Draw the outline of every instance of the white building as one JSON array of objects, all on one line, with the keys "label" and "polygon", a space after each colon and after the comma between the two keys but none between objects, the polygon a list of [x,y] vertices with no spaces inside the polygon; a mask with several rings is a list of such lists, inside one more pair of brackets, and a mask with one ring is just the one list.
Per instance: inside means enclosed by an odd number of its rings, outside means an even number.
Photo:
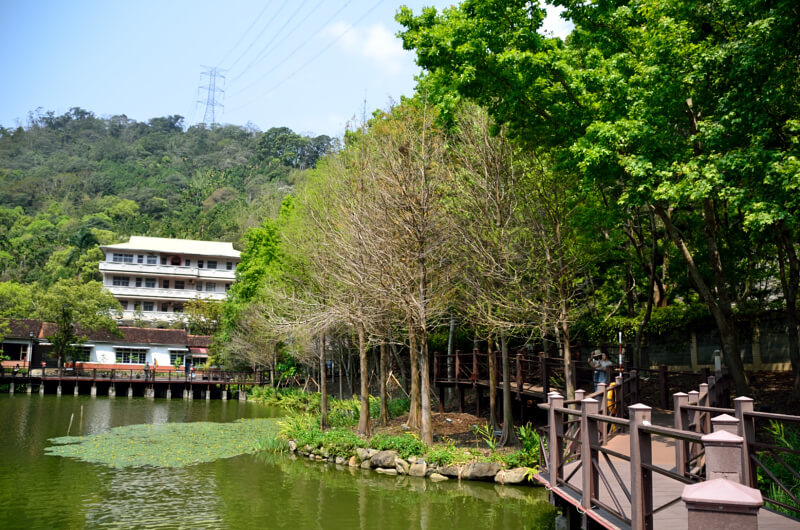
[{"label": "white building", "polygon": [[235,278],[235,270],[240,260],[240,253],[234,249],[232,243],[133,236],[128,243],[100,246],[106,257],[99,265],[104,287],[118,299],[123,309],[123,319],[128,320],[138,317],[150,321],[172,321],[181,319],[184,304],[192,299],[199,298],[222,301]]}]

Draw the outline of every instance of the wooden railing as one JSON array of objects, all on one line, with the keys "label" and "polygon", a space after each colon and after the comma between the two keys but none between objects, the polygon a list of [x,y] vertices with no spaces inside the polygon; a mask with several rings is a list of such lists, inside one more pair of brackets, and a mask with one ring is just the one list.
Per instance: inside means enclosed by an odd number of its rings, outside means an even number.
[{"label": "wooden railing", "polygon": [[[653,528],[653,516],[676,500],[656,507],[653,503],[653,476],[660,475],[687,485],[707,479],[703,437],[715,431],[726,430],[743,438],[741,483],[758,489],[758,469],[774,484],[773,491],[779,491],[795,505],[772,498],[768,490],[762,489],[765,501],[800,516],[800,502],[794,494],[790,484],[784,484],[769,469],[765,462],[766,457],[779,462],[789,475],[800,481],[800,473],[787,464],[782,455],[800,455],[800,448],[788,448],[777,445],[765,435],[765,429],[756,422],[781,422],[800,427],[800,417],[777,414],[753,412],[753,399],[744,397],[736,398],[734,408],[720,407],[725,400],[725,386],[712,376],[692,392],[674,394],[674,427],[659,426],[651,424],[651,408],[640,403],[628,405],[625,396],[626,381],[629,395],[638,375],[634,373],[625,378],[619,377],[608,387],[588,395],[581,391],[576,392],[576,400],[566,401],[560,394],[550,393],[547,403],[539,406],[548,411],[548,423],[543,430],[540,465],[551,486],[572,490],[580,496],[582,509],[601,508],[632,528],[641,529]],[[653,436],[661,441],[675,442],[675,466],[658,466],[653,463]],[[606,446],[609,430],[629,434],[630,448],[628,453],[615,451]],[[628,418],[623,417],[621,409],[609,410],[609,395],[614,391],[619,392],[621,402],[628,413]],[[626,463],[625,478],[612,461],[612,457]],[[569,482],[580,471],[582,490]],[[601,485],[611,500],[610,504],[600,499]]]},{"label": "wooden railing", "polygon": [[268,382],[268,378],[261,372],[240,372],[213,370],[204,370],[188,372],[182,370],[178,371],[166,370],[157,371],[138,369],[113,369],[109,370],[79,367],[74,369],[61,367],[62,368],[41,368],[41,377],[65,380],[110,381],[132,381],[150,383],[201,383],[224,384],[264,384]]}]

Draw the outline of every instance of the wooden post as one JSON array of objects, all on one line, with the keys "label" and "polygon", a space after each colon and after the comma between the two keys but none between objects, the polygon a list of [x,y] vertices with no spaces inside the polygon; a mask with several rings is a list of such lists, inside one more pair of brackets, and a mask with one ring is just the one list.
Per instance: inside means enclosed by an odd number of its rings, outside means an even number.
[{"label": "wooden post", "polygon": [[599,475],[594,463],[598,457],[597,445],[598,439],[597,421],[587,417],[591,414],[599,414],[599,402],[591,398],[581,400],[581,466],[583,490],[581,497],[581,505],[584,510],[590,510],[593,500],[597,498],[599,489]]},{"label": "wooden post", "polygon": [[481,394],[481,390],[477,383],[473,383],[475,391],[476,414],[476,416],[480,417],[480,406]]},{"label": "wooden post", "polygon": [[662,363],[659,367],[659,388],[660,402],[662,409],[667,410],[669,406],[669,394],[668,377],[667,366]]},{"label": "wooden post", "polygon": [[755,425],[754,418],[747,416],[746,413],[753,412],[754,403],[752,398],[742,396],[734,399],[735,411],[735,415],[739,420],[739,428],[737,434],[743,438],[742,458],[743,460],[743,483],[752,488],[758,488],[756,465],[752,460],[750,456],[751,444],[755,443]]},{"label": "wooden post", "polygon": [[522,371],[522,353],[518,352],[516,356],[516,374],[517,396],[518,400],[522,401],[521,394],[524,379]]},{"label": "wooden post", "polygon": [[642,464],[652,464],[650,434],[640,431],[640,427],[651,420],[651,407],[638,403],[629,407],[630,429],[630,466],[631,480],[630,484],[631,498],[631,530],[652,530],[653,526],[652,511],[652,472],[644,468]]},{"label": "wooden post", "polygon": [[459,375],[461,370],[460,365],[460,358],[459,351],[456,351],[455,358],[455,380],[457,384],[459,380]]},{"label": "wooden post", "polygon": [[686,486],[683,491],[682,498],[688,510],[688,530],[758,530],[758,512],[763,503],[761,491],[721,478]]},{"label": "wooden post", "polygon": [[444,386],[440,384],[439,387],[439,412],[442,413],[444,412],[445,392],[445,388]]},{"label": "wooden post", "polygon": [[542,389],[544,394],[547,395],[550,393],[550,379],[549,364],[548,364],[546,355],[543,351],[540,355],[540,360],[541,368],[540,373]]},{"label": "wooden post", "polygon": [[[706,407],[710,406],[709,397],[709,386],[707,382],[700,385],[698,404]],[[698,419],[702,421],[701,430],[702,433],[710,433],[710,413],[698,413],[699,415]]]},{"label": "wooden post", "polygon": [[[688,420],[687,411],[682,409],[683,405],[688,404],[688,394],[681,392],[673,394],[674,410],[674,428],[680,430],[688,430]],[[675,448],[676,468],[676,473],[682,476],[686,476],[687,456],[689,447],[687,442],[683,440],[676,440]]]},{"label": "wooden post", "polygon": [[550,487],[557,487],[559,479],[563,479],[563,467],[561,442],[563,435],[564,426],[563,421],[563,413],[557,412],[555,408],[562,408],[564,403],[564,397],[557,393],[549,394],[548,430],[549,470],[548,468]]},{"label": "wooden post", "polygon": [[638,374],[638,370],[632,370],[628,373],[631,381],[630,384],[631,402],[636,403],[640,401],[639,397],[640,389],[640,383]]},{"label": "wooden post", "polygon": [[741,454],[743,443],[742,437],[725,430],[720,430],[702,437],[706,453],[706,480],[711,480],[717,478],[722,478],[738,483],[742,483],[742,461]]},{"label": "wooden post", "polygon": [[473,348],[472,357],[472,371],[471,378],[474,382],[479,380],[478,357],[478,350]]},{"label": "wooden post", "polygon": [[458,385],[456,389],[457,393],[458,400],[459,406],[459,413],[463,413],[464,409],[464,391],[462,387]]},{"label": "wooden post", "polygon": [[617,406],[617,411],[618,417],[623,418],[624,416],[624,393],[623,376],[619,375],[615,377],[616,393],[615,391]]},{"label": "wooden post", "polygon": [[[599,408],[599,413],[605,416],[609,415],[608,410],[607,383],[598,383],[597,388],[600,393]],[[608,424],[604,422],[599,425],[601,441],[604,446],[607,443],[608,439]]]}]

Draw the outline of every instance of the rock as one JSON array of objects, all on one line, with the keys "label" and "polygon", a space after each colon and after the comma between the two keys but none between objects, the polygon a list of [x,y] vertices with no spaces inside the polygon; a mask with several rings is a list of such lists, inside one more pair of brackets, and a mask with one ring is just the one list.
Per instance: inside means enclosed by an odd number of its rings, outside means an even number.
[{"label": "rock", "polygon": [[357,448],[356,453],[357,456],[360,461],[368,460],[370,457],[366,448]]},{"label": "rock", "polygon": [[408,462],[400,458],[396,458],[395,463],[395,467],[398,473],[402,475],[408,474],[409,466]]},{"label": "rock", "polygon": [[389,475],[397,475],[397,470],[393,468],[385,468],[384,468],[379,467],[374,469],[377,473]]},{"label": "rock", "polygon": [[307,443],[304,447],[304,451],[307,453],[311,453],[314,449],[315,448],[308,444]]},{"label": "rock", "polygon": [[387,451],[379,451],[374,454],[370,459],[373,467],[386,468],[394,468],[396,464],[397,452],[395,451],[385,450]]},{"label": "rock", "polygon": [[289,450],[294,453],[297,449],[297,444],[294,440],[290,440],[288,443]]},{"label": "rock", "polygon": [[378,451],[374,449],[366,449],[367,454],[367,458],[369,458],[371,459]]},{"label": "rock", "polygon": [[459,466],[451,465],[441,466],[438,469],[438,473],[445,476],[453,478],[458,478],[461,470]]},{"label": "rock", "polygon": [[330,456],[329,452],[327,448],[323,448],[321,452],[322,456],[326,458],[327,458]]},{"label": "rock", "polygon": [[461,478],[467,480],[483,480],[492,481],[500,469],[498,464],[494,463],[473,462],[465,466],[462,472]]},{"label": "rock", "polygon": [[434,482],[439,482],[449,480],[449,478],[441,474],[433,472],[429,477],[430,480]]},{"label": "rock", "polygon": [[526,481],[527,468],[516,468],[508,470],[500,470],[495,477],[494,481],[501,484],[518,484]]},{"label": "rock", "polygon": [[357,457],[355,456],[353,456],[349,459],[348,464],[351,467],[359,467],[359,463]]},{"label": "rock", "polygon": [[331,463],[335,463],[336,461],[336,457],[332,456],[329,456],[327,459],[328,462]]},{"label": "rock", "polygon": [[335,463],[341,465],[345,464],[345,460],[343,457],[339,456],[338,455],[335,459]]},{"label": "rock", "polygon": [[424,477],[427,471],[427,464],[423,461],[418,460],[413,464],[411,465],[408,471],[408,475],[418,477]]},{"label": "rock", "polygon": [[371,468],[371,464],[369,459],[362,461],[360,467],[363,469],[369,469]]}]

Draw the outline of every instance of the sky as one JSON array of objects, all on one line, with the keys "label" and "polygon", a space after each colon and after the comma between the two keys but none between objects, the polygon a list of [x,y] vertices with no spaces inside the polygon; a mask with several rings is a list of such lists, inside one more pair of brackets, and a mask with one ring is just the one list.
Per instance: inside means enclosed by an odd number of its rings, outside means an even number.
[{"label": "sky", "polygon": [[[440,9],[452,4],[454,0],[224,0],[0,0],[0,127],[24,126],[31,111],[63,113],[76,106],[103,117],[121,114],[138,121],[176,114],[184,116],[186,126],[201,122],[213,108],[216,123],[253,126],[261,130],[284,126],[302,134],[341,136],[348,121],[413,93],[418,70],[412,52],[403,50],[396,33],[401,29],[393,17],[402,3],[418,14],[425,5]],[[563,38],[572,26],[549,8],[544,30]],[[218,106],[207,106],[211,81],[217,90],[211,92]]]}]

